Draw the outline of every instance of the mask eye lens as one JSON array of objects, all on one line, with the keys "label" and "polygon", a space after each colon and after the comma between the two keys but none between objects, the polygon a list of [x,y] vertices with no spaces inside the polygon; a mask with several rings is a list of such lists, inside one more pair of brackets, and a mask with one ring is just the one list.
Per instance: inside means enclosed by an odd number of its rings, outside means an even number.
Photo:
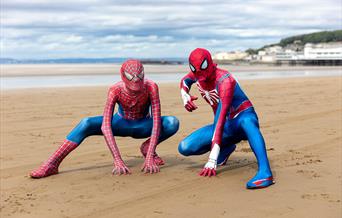
[{"label": "mask eye lens", "polygon": [[126,78],[130,81],[133,79],[133,76],[125,71],[124,74]]},{"label": "mask eye lens", "polygon": [[141,72],[141,73],[137,75],[138,78],[142,80],[144,77],[144,71]]},{"label": "mask eye lens", "polygon": [[206,59],[202,62],[201,66],[201,70],[203,70],[207,69],[208,65],[207,59]]},{"label": "mask eye lens", "polygon": [[189,64],[189,66],[192,72],[195,72],[196,71],[195,67],[191,64]]}]

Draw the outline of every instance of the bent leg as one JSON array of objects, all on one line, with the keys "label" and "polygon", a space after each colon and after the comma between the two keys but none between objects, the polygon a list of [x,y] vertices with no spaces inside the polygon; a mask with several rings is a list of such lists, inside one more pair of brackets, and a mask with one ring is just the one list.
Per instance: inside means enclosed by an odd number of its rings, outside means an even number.
[{"label": "bent leg", "polygon": [[92,135],[97,135],[101,134],[102,115],[98,117],[94,117],[86,118],[82,119],[80,123],[71,131],[67,137],[55,152],[50,156],[48,160],[43,163],[38,169],[31,172],[30,175],[33,178],[41,178],[56,174],[58,173],[58,168],[60,164],[66,156],[76,148],[87,136]]},{"label": "bent leg", "polygon": [[[213,133],[213,126],[214,125],[210,124],[199,129],[194,132],[181,141],[178,148],[179,152],[185,156],[196,155],[201,155],[211,150],[212,139]],[[229,134],[224,133],[222,139],[222,143],[220,153],[218,159],[218,165],[224,165],[232,152],[235,150],[236,146],[237,140]]]},{"label": "bent leg", "polygon": [[206,126],[205,126],[195,131],[185,138],[179,143],[178,149],[179,153],[180,153],[185,156],[196,155],[201,155],[211,150],[211,142],[213,134],[213,125],[211,124]]},{"label": "bent leg", "polygon": [[[121,121],[120,120],[113,131],[114,132],[116,136],[117,134],[121,136],[130,136],[134,138],[147,138],[151,136],[153,125],[153,119],[151,118],[145,118],[147,119],[143,119],[134,121],[127,120]],[[173,116],[162,116],[161,119],[161,129],[158,144],[175,134],[178,130],[179,128],[179,122],[177,118]]]},{"label": "bent leg", "polygon": [[273,184],[273,179],[267,155],[266,150],[264,139],[259,129],[259,126],[257,118],[254,112],[249,112],[242,115],[240,119],[239,117],[239,121],[241,128],[242,128],[255,155],[258,163],[258,171],[256,175],[247,183],[247,188],[253,189],[254,188],[261,188],[266,187]]},{"label": "bent leg", "polygon": [[161,117],[162,127],[160,135],[158,142],[158,144],[172,136],[178,131],[179,127],[179,120],[174,116],[163,116]]},{"label": "bent leg", "polygon": [[82,119],[78,125],[70,132],[66,138],[68,140],[76,143],[79,144],[87,137],[93,135],[102,135],[101,127],[103,118],[103,116],[97,116],[95,117],[89,117]]},{"label": "bent leg", "polygon": [[241,137],[240,137],[235,133],[233,128],[231,127],[235,124],[230,120],[227,120],[224,126],[224,129],[222,139],[222,143],[219,156],[218,155],[217,164],[218,166],[222,166],[226,164],[227,161],[231,154],[235,151],[236,147],[236,144],[241,141]]},{"label": "bent leg", "polygon": [[[69,133],[64,141],[60,146],[49,158],[49,159],[42,164],[39,169],[31,172],[30,174],[32,178],[41,178],[49,176],[58,173],[58,168],[60,164],[66,156],[82,143],[84,139],[90,136],[95,135],[102,135],[101,127],[103,119],[103,116],[98,116],[94,117],[90,117],[82,119],[78,125]],[[151,136],[152,126],[152,119],[146,119],[135,121],[126,120],[117,114],[115,114],[112,119],[112,130],[114,136],[130,136],[134,138],[145,138]],[[162,117],[162,130],[160,138],[159,143],[164,140],[176,133],[178,129],[179,125],[178,119],[174,117]],[[155,157],[160,159],[159,164],[164,163],[156,154]]]},{"label": "bent leg", "polygon": [[[175,134],[178,131],[179,127],[179,122],[177,118],[173,116],[162,116],[161,119],[161,130],[157,145],[161,143],[163,141]],[[138,129],[134,132],[138,133],[136,135],[135,133],[133,137],[142,137],[147,135],[149,136],[151,135],[153,122],[152,119],[150,119],[142,123],[145,125],[138,125],[146,128],[142,129]],[[150,141],[150,137],[141,145],[140,149],[143,156],[146,157]],[[155,161],[157,165],[164,165],[164,161],[155,153],[154,156]]]},{"label": "bent leg", "polygon": [[[179,121],[176,117],[172,116],[162,116],[161,119],[161,130],[157,145],[159,144],[173,135],[178,131],[179,127]],[[146,138],[144,136],[148,135],[147,137],[151,135],[152,129],[151,119],[142,124],[145,124],[140,126],[146,127],[142,129],[138,129],[134,132],[138,132],[132,137],[142,137]],[[147,151],[147,147],[145,145],[149,144],[150,138],[150,136],[143,144],[141,148],[142,149],[142,153],[146,155]]]},{"label": "bent leg", "polygon": [[236,145],[231,143],[229,143],[224,146],[222,146],[217,160],[217,165],[220,166],[226,165],[226,163],[231,154],[235,151],[236,147]]}]

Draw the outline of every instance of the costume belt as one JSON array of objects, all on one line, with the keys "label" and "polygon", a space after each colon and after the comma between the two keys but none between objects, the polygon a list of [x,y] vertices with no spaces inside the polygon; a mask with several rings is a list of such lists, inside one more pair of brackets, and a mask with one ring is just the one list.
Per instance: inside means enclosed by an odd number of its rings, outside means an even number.
[{"label": "costume belt", "polygon": [[230,110],[229,115],[229,119],[233,119],[237,117],[241,112],[248,109],[249,108],[253,107],[252,103],[250,102],[252,101],[247,100],[243,102],[236,108],[231,107]]}]

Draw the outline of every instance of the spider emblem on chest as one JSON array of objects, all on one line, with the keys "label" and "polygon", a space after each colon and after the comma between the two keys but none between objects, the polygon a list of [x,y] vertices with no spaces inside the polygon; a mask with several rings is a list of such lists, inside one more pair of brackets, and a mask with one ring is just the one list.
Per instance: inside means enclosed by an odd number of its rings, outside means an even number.
[{"label": "spider emblem on chest", "polygon": [[210,91],[203,89],[199,83],[196,83],[198,87],[199,91],[201,95],[209,104],[213,106],[214,105],[218,104],[219,102],[219,96],[217,90],[215,89],[210,90]]}]

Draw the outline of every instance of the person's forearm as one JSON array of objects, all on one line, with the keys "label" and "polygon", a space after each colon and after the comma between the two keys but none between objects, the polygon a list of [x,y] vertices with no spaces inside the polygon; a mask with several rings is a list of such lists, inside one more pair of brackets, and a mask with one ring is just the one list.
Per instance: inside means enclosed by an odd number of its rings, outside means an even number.
[{"label": "person's forearm", "polygon": [[214,125],[214,133],[212,141],[212,148],[214,144],[218,144],[220,147],[221,145],[223,133],[224,125],[226,121],[226,115],[228,110],[228,106],[225,104],[223,104],[220,109],[220,110],[216,116],[218,116],[218,118],[215,124]]},{"label": "person's forearm", "polygon": [[107,101],[104,109],[103,118],[103,122],[101,128],[103,134],[106,141],[106,143],[112,154],[115,162],[116,161],[122,160],[119,150],[115,141],[115,139],[112,130],[112,120],[114,108],[117,100],[117,97],[115,93],[115,90],[110,89],[108,93]]},{"label": "person's forearm", "polygon": [[161,122],[160,115],[159,117],[153,118],[153,127],[151,137],[150,144],[147,155],[153,155],[155,151],[158,141],[160,134]]},{"label": "person's forearm", "polygon": [[107,145],[111,152],[114,159],[114,161],[118,161],[122,160],[120,153],[118,148],[114,137],[112,133],[112,131],[111,124],[107,125],[109,124],[105,122],[104,123],[101,128]]},{"label": "person's forearm", "polygon": [[161,129],[161,109],[159,95],[158,87],[155,83],[154,85],[150,87],[151,104],[152,110],[153,126],[151,135],[150,139],[150,144],[147,155],[150,157],[154,154],[156,146],[158,142]]}]

